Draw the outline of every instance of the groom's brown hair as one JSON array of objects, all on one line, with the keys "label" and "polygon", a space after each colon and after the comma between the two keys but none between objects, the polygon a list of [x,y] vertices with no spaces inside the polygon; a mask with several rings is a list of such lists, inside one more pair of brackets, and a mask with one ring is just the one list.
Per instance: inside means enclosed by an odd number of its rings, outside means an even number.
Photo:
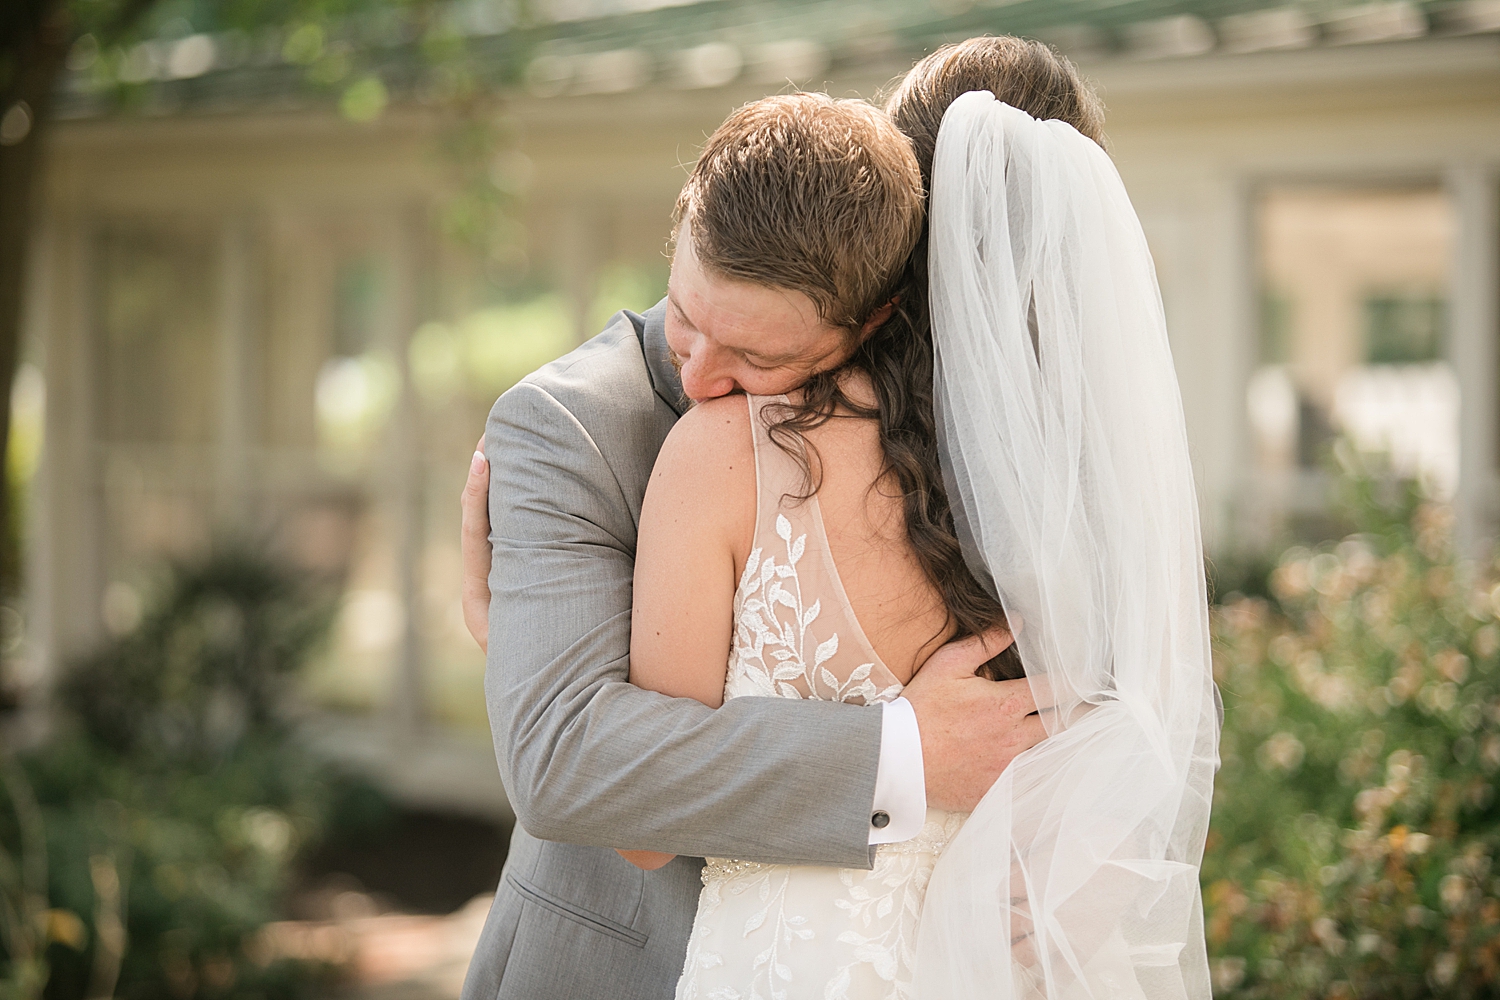
[{"label": "groom's brown hair", "polygon": [[903,267],[920,234],[924,203],[920,170],[908,140],[885,113],[864,102],[809,92],[763,98],[739,108],[711,135],[679,197],[674,215],[679,228],[686,222],[695,257],[707,268],[724,277],[804,293],[814,302],[822,320],[857,335],[871,315],[890,300]]}]

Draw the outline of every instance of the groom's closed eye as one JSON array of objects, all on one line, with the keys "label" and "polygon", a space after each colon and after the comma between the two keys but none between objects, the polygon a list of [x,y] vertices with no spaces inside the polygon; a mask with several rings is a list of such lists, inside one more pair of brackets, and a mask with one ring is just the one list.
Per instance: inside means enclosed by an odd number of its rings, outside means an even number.
[{"label": "groom's closed eye", "polygon": [[793,352],[769,355],[741,350],[737,352],[746,363],[757,369],[770,370],[787,367],[804,359],[801,353]]},{"label": "groom's closed eye", "polygon": [[757,370],[764,371],[772,371],[786,366],[791,359],[767,359],[749,356],[742,356],[743,360],[751,367]]}]

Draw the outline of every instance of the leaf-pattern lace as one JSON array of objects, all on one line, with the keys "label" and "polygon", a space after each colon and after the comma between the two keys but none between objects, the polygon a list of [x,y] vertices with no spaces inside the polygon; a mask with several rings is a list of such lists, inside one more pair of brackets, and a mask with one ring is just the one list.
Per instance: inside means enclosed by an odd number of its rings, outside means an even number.
[{"label": "leaf-pattern lace", "polygon": [[774,528],[786,551],[783,562],[757,547],[750,553],[736,593],[734,610],[735,638],[725,687],[725,698],[747,695],[821,699],[863,704],[887,701],[897,696],[902,686],[896,682],[879,689],[872,678],[875,661],[859,663],[842,681],[825,665],[839,653],[839,634],[832,631],[807,654],[812,628],[822,611],[820,599],[806,606],[798,566],[806,551],[806,532],[793,539],[791,524],[784,514],[777,514]]}]

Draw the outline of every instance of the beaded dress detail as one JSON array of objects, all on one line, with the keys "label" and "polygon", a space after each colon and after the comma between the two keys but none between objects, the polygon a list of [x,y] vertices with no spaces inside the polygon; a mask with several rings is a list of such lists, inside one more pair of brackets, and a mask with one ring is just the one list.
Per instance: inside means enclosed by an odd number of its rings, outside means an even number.
[{"label": "beaded dress detail", "polygon": [[[676,1000],[881,1000],[910,997],[917,925],[927,884],[939,854],[964,822],[965,815],[929,809],[921,834],[909,841],[877,847],[873,870],[777,865],[711,858],[708,862]],[[768,420],[786,397],[748,397],[756,458],[757,518],[753,544],[734,599],[734,632],[725,685],[725,699],[746,696],[801,698],[869,704],[895,699],[903,687],[871,646],[852,609],[831,556],[817,498],[795,500],[804,489],[801,466],[768,438]]]}]

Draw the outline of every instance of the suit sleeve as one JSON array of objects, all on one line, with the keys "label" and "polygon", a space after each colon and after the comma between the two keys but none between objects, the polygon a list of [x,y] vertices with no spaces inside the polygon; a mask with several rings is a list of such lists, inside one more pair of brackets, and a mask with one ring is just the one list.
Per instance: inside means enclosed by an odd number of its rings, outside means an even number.
[{"label": "suit sleeve", "polygon": [[869,825],[881,740],[881,712],[828,702],[765,698],[733,698],[718,710],[638,688],[627,682],[635,526],[629,501],[584,425],[540,386],[522,382],[498,400],[487,424],[493,556],[486,695],[501,774],[519,822],[537,838],[581,844],[782,863],[869,868]]}]

